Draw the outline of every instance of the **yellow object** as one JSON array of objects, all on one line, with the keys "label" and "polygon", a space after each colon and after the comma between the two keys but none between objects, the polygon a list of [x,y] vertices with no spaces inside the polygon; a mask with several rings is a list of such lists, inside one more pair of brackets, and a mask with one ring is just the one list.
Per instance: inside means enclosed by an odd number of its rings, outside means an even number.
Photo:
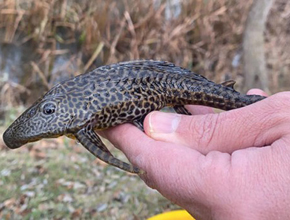
[{"label": "yellow object", "polygon": [[146,220],[194,220],[194,219],[187,211],[183,210],[175,210],[177,211],[172,211],[160,214],[157,215],[149,218]]}]

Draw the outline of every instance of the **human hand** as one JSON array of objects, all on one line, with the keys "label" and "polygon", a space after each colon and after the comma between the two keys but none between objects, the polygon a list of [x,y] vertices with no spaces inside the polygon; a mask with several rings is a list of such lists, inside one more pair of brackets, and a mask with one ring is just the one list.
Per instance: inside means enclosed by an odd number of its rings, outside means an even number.
[{"label": "human hand", "polygon": [[[198,113],[198,115],[189,116],[158,112],[149,113],[144,122],[144,126],[147,136],[133,125],[127,124],[112,128],[105,132],[106,137],[116,146],[122,150],[133,164],[147,172],[141,177],[149,186],[156,189],[164,196],[187,210],[196,218],[209,219],[274,219],[278,218],[290,220],[290,97],[290,91],[277,94],[257,103],[243,108],[211,115],[212,110],[208,108],[191,106],[187,108],[193,113]],[[266,95],[256,90],[251,93]]]}]

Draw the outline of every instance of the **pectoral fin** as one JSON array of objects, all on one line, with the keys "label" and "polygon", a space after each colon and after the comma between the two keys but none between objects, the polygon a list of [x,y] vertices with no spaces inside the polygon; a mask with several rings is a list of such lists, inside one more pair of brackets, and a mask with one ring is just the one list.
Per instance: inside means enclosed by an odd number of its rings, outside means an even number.
[{"label": "pectoral fin", "polygon": [[101,160],[109,164],[119,168],[128,172],[140,174],[141,173],[143,173],[143,171],[136,167],[135,167],[116,158],[112,155],[103,143],[98,135],[92,130],[87,127],[82,129],[75,134],[75,136],[82,145],[95,156]]},{"label": "pectoral fin", "polygon": [[176,113],[181,114],[187,115],[191,115],[191,113],[183,106],[175,106],[173,107],[176,112]]}]

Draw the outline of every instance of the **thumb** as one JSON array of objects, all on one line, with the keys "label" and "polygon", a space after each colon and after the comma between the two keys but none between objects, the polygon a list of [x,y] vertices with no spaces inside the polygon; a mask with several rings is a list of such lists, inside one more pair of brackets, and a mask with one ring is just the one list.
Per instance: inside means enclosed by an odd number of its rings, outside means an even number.
[{"label": "thumb", "polygon": [[272,96],[255,104],[242,108],[217,114],[211,114],[190,116],[159,112],[153,112],[148,115],[144,122],[145,133],[156,140],[181,144],[192,148],[204,153],[214,150],[231,153],[236,150],[251,147],[259,147],[271,144],[276,140],[285,134],[289,130],[290,126],[289,108],[290,92],[284,92]]}]

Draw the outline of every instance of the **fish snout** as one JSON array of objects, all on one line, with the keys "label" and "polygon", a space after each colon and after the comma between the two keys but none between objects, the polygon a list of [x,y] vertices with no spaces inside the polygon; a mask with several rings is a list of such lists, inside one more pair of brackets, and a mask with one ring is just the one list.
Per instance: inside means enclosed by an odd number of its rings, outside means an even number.
[{"label": "fish snout", "polygon": [[3,138],[4,142],[8,148],[13,149],[19,148],[20,147],[26,143],[26,142],[21,141],[17,140],[17,136],[16,138],[12,131],[12,130],[8,128],[5,132],[4,131]]}]

